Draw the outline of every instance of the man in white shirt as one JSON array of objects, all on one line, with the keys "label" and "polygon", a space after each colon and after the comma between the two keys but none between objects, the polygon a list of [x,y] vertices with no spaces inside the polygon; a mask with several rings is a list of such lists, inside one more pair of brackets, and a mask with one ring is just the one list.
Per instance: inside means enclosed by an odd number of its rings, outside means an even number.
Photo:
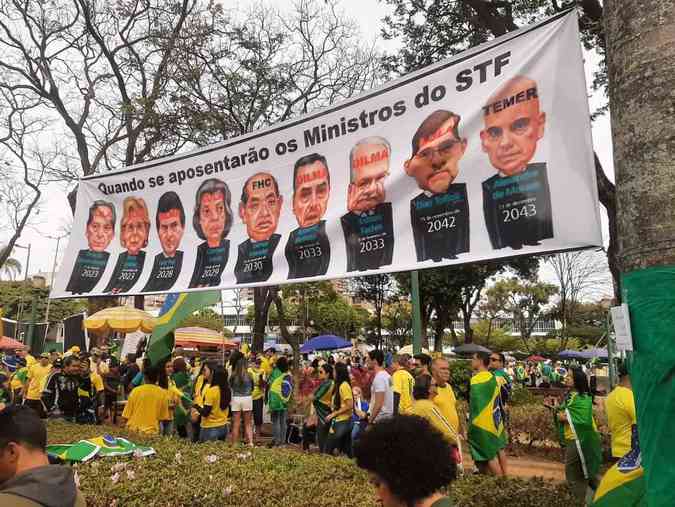
[{"label": "man in white shirt", "polygon": [[370,422],[374,423],[393,415],[393,408],[394,404],[391,377],[388,372],[384,369],[384,353],[380,350],[374,350],[369,353],[369,360],[368,362],[369,368],[375,371],[375,375],[371,387]]}]

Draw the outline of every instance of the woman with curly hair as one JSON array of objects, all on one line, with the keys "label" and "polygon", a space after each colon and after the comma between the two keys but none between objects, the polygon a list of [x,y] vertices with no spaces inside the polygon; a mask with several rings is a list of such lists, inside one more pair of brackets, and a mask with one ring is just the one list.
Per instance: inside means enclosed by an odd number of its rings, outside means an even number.
[{"label": "woman with curly hair", "polygon": [[451,448],[447,439],[426,420],[417,416],[401,415],[379,421],[362,434],[354,450],[357,465],[368,471],[383,507],[451,507],[450,499],[441,491],[456,477],[456,466],[451,457]]}]

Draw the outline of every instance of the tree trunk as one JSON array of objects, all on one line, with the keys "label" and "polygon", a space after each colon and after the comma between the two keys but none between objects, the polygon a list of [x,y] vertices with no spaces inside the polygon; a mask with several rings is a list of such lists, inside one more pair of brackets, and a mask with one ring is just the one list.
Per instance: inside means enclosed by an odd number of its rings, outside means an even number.
[{"label": "tree trunk", "polygon": [[465,335],[465,339],[464,341],[466,344],[473,343],[473,330],[471,327],[471,314],[466,310],[465,305],[462,305],[462,310],[461,308],[462,313]]},{"label": "tree trunk", "polygon": [[675,442],[669,437],[675,406],[673,375],[675,360],[675,314],[672,309],[672,289],[675,284],[675,189],[675,129],[672,92],[675,83],[675,0],[607,0],[605,4],[608,72],[617,191],[618,254],[622,275],[622,292],[629,307],[635,351],[630,371],[637,407],[638,430],[647,490],[646,500],[649,507],[675,506],[675,469],[666,459],[675,452]]},{"label": "tree trunk", "polygon": [[263,351],[266,326],[267,322],[267,318],[272,299],[271,294],[272,287],[254,287],[254,324],[252,344],[252,351],[259,353]]},{"label": "tree trunk", "polygon": [[293,353],[293,368],[297,372],[300,364],[300,348],[297,334],[292,334],[288,331],[285,313],[282,300],[277,290],[274,291],[273,299],[277,312],[282,339],[289,345],[291,346]]}]

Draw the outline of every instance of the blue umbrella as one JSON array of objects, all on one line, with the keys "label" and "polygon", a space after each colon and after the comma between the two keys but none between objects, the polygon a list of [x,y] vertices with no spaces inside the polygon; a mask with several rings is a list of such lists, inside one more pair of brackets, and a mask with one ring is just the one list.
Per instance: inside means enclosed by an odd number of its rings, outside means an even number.
[{"label": "blue umbrella", "polygon": [[583,358],[590,359],[597,357],[604,358],[608,358],[608,353],[606,348],[592,348],[581,352]]},{"label": "blue umbrella", "polygon": [[571,350],[567,349],[562,351],[558,354],[559,357],[565,359],[581,359],[586,357],[580,352],[575,350]]},{"label": "blue umbrella", "polygon": [[332,350],[352,347],[352,343],[340,337],[332,335],[323,335],[311,339],[300,347],[300,353],[308,353],[323,350]]}]

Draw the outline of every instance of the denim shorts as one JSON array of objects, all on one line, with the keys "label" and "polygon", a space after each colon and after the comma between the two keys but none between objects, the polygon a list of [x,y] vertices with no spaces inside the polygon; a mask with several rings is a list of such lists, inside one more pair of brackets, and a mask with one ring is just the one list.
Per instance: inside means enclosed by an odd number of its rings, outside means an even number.
[{"label": "denim shorts", "polygon": [[200,441],[203,442],[210,441],[225,440],[228,434],[228,428],[227,424],[222,426],[209,428],[200,428]]}]

